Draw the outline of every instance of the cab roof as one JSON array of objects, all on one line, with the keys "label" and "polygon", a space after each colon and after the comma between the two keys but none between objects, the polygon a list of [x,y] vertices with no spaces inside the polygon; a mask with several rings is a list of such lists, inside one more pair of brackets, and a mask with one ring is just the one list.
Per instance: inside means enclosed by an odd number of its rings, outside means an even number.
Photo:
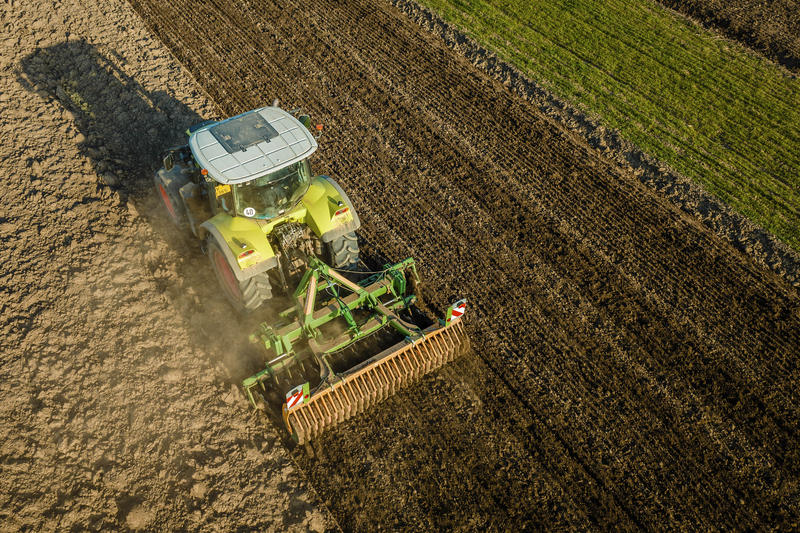
[{"label": "cab roof", "polygon": [[308,157],[317,149],[317,143],[309,130],[292,115],[278,107],[262,107],[222,121],[202,126],[190,134],[189,145],[197,164],[208,171],[208,175],[216,181],[225,184],[243,183],[283,168]]}]

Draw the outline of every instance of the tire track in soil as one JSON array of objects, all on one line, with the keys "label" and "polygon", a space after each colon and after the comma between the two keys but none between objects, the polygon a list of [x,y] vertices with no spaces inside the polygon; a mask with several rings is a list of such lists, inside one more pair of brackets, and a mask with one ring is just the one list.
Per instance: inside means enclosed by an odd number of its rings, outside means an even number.
[{"label": "tire track in soil", "polygon": [[[478,358],[462,362],[479,376],[460,393],[451,392],[438,374],[316,442],[317,459],[297,458],[345,528],[366,529],[377,523],[426,527],[498,528],[525,521],[579,529],[589,525],[635,527],[699,527],[797,523],[798,511],[786,494],[796,496],[797,440],[796,355],[800,337],[797,294],[781,280],[744,259],[728,245],[598,155],[387,6],[353,2],[315,6],[254,1],[235,6],[211,1],[177,12],[136,0],[134,7],[228,114],[243,111],[281,96],[289,108],[297,102],[329,124],[316,163],[343,183],[362,215],[364,237],[392,258],[413,254],[422,264],[435,308],[451,293],[463,291],[474,303],[469,324]],[[482,407],[474,415],[462,396],[472,394]],[[400,463],[382,464],[386,456],[400,457]],[[482,512],[468,517],[471,504]]]}]

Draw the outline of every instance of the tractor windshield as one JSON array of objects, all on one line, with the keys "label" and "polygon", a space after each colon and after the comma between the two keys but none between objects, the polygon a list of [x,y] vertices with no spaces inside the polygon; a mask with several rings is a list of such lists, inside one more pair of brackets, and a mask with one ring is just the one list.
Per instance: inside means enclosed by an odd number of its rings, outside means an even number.
[{"label": "tractor windshield", "polygon": [[234,195],[237,214],[253,218],[269,219],[280,215],[295,205],[305,193],[311,180],[309,164],[306,159],[284,168],[243,184],[239,184],[232,187]]}]

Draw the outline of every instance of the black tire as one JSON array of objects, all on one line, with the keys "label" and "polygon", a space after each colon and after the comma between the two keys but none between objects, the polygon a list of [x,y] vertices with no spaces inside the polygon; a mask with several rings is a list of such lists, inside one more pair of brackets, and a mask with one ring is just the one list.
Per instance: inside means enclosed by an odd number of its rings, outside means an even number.
[{"label": "black tire", "polygon": [[233,307],[240,312],[248,312],[256,309],[272,297],[272,288],[267,272],[263,272],[242,281],[237,279],[232,268],[216,240],[209,238],[206,249],[213,269],[224,294]]},{"label": "black tire", "polygon": [[175,180],[159,177],[157,173],[154,179],[157,192],[171,221],[179,230],[184,231],[188,229],[188,220],[182,200],[180,196],[179,190],[182,184]]},{"label": "black tire", "polygon": [[327,260],[331,267],[349,270],[357,270],[359,258],[359,247],[356,234],[355,232],[350,232],[326,244],[327,252]]}]

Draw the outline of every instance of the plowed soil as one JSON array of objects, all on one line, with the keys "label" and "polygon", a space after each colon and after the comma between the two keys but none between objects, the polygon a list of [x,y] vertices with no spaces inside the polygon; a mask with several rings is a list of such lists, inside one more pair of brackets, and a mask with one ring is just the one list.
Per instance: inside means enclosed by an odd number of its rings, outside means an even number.
[{"label": "plowed soil", "polygon": [[214,287],[201,253],[161,237],[172,229],[144,216],[160,207],[150,192],[150,167],[163,148],[181,139],[181,130],[214,107],[125,2],[56,1],[0,3],[0,115],[2,186],[0,190],[0,420],[0,531],[233,531],[242,526],[262,530],[320,531],[335,527],[334,520],[280,442],[280,433],[253,414],[232,384],[237,376],[240,331],[225,335],[230,310],[203,287]]},{"label": "plowed soil", "polygon": [[[71,107],[87,172],[117,158],[124,177],[114,186],[72,185],[71,205],[54,204],[52,217],[83,209],[76,191],[91,190],[92,206],[60,223],[72,243],[94,238],[98,226],[125,244],[116,256],[88,250],[84,277],[71,274],[75,262],[58,247],[49,252],[59,266],[25,267],[24,247],[5,235],[35,226],[49,240],[50,225],[22,205],[65,180],[28,182],[22,165],[17,191],[4,199],[4,246],[14,252],[13,280],[27,288],[23,299],[3,309],[5,332],[22,329],[3,364],[4,395],[18,402],[4,409],[4,431],[18,436],[18,449],[4,448],[4,477],[9,458],[28,457],[27,443],[46,441],[34,411],[65,400],[73,387],[88,389],[109,379],[128,394],[92,395],[110,431],[103,442],[135,442],[140,455],[115,455],[119,473],[136,472],[134,500],[112,500],[115,486],[73,480],[84,470],[63,466],[54,497],[46,486],[6,494],[6,518],[47,497],[63,507],[85,492],[108,497],[106,510],[71,509],[79,525],[193,527],[195,523],[260,528],[290,526],[334,527],[325,506],[344,530],[691,529],[800,528],[798,354],[800,347],[800,297],[789,284],[742,253],[459,56],[387,3],[363,0],[320,2],[245,0],[239,2],[131,0],[133,7],[219,108],[178,90],[194,86],[166,57],[148,72],[141,57],[135,78],[105,73],[99,81],[37,64],[60,68],[75,55],[96,60],[92,42],[40,43],[14,64],[28,79],[31,101],[54,94],[47,111]],[[242,376],[243,339],[252,324],[235,325],[219,303],[204,257],[170,231],[149,186],[157,145],[173,139],[197,115],[228,115],[271,102],[277,96],[286,108],[302,106],[325,125],[314,169],[337,178],[353,200],[363,222],[362,245],[368,254],[417,258],[426,281],[425,298],[431,308],[442,308],[454,294],[470,299],[467,322],[475,351],[314,442],[312,454],[287,444],[263,415],[249,414],[233,384]],[[144,431],[176,427],[179,447],[195,446],[197,457],[170,464],[178,454],[165,436],[150,444]],[[69,290],[98,292],[93,302],[107,302],[93,321],[72,315],[77,299]],[[101,113],[91,111],[112,85],[112,97],[138,96],[144,103],[118,120],[112,98]],[[101,468],[84,448],[70,439],[63,446],[92,476]],[[43,459],[14,466],[15,481],[50,472]],[[212,475],[199,490],[177,476],[194,474],[200,462]],[[60,301],[46,314],[26,310],[25,301]],[[95,337],[104,339],[106,374],[97,372]],[[156,405],[132,427],[129,405]],[[125,223],[118,214],[120,203],[139,215]],[[81,399],[70,399],[69,416],[84,411]],[[23,137],[5,159],[21,158]],[[93,141],[102,141],[107,153],[93,157]],[[159,83],[168,88],[160,99],[150,97]],[[281,462],[288,452],[300,469]],[[205,501],[208,492],[229,506]],[[51,354],[31,369],[39,353]],[[112,413],[126,413],[116,426]]]},{"label": "plowed soil", "polygon": [[794,72],[800,72],[800,4],[794,0],[658,0],[663,4],[698,20],[705,25],[713,27],[734,39],[738,40],[782,64]]}]

